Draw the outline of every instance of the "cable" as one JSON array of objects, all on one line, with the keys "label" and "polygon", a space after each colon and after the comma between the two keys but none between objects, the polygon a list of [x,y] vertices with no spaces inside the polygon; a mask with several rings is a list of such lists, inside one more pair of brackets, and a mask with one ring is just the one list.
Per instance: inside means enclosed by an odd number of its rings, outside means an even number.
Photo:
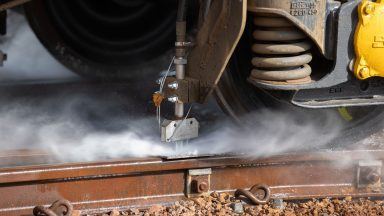
[{"label": "cable", "polygon": [[178,124],[176,128],[172,134],[172,136],[168,139],[171,140],[176,133],[179,128],[185,121],[188,117],[193,106],[193,104],[192,104],[187,112],[186,116],[184,118],[180,123],[181,124]]},{"label": "cable", "polygon": [[[173,57],[166,72],[160,80],[160,85],[159,92],[162,93],[163,91],[164,86],[166,78],[167,78],[172,66],[174,62],[175,56],[173,56]],[[161,132],[161,104],[157,107],[156,112],[156,114],[159,128],[160,134]]]}]

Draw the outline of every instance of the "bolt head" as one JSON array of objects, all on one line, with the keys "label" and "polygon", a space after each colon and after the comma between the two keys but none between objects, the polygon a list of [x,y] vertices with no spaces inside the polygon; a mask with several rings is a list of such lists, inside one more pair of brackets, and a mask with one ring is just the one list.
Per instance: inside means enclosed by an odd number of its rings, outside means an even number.
[{"label": "bolt head", "polygon": [[172,82],[168,84],[168,88],[175,90],[177,90],[179,86],[178,82],[174,81],[175,82]]},{"label": "bolt head", "polygon": [[156,81],[157,84],[160,85],[163,79],[164,78],[158,78]]},{"label": "bolt head", "polygon": [[370,4],[367,4],[364,9],[364,13],[367,15],[373,14],[375,9],[374,5]]},{"label": "bolt head", "polygon": [[208,192],[208,184],[206,182],[202,182],[197,186],[199,187],[199,191],[204,192]]},{"label": "bolt head", "polygon": [[177,96],[172,96],[168,98],[168,101],[172,103],[175,103],[179,101],[177,100],[179,100]]},{"label": "bolt head", "polygon": [[359,70],[359,75],[361,78],[365,78],[370,76],[370,71],[368,67],[365,66],[363,67]]},{"label": "bolt head", "polygon": [[380,174],[376,171],[371,172],[367,177],[367,180],[370,182],[374,183],[379,182],[381,178]]}]

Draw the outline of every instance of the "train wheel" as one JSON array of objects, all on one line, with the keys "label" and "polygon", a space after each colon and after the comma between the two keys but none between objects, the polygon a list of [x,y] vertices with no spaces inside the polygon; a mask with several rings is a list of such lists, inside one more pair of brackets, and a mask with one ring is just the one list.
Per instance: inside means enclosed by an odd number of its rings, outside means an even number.
[{"label": "train wheel", "polygon": [[[146,0],[76,0],[72,1],[64,0],[35,0],[26,4],[25,9],[27,18],[34,32],[50,53],[71,70],[89,78],[128,78],[135,77],[141,74],[131,74],[138,69],[145,68],[151,65],[158,70],[157,59],[173,47],[175,39],[175,24],[177,9],[177,0],[162,1]],[[146,73],[143,69],[139,72]]]}]

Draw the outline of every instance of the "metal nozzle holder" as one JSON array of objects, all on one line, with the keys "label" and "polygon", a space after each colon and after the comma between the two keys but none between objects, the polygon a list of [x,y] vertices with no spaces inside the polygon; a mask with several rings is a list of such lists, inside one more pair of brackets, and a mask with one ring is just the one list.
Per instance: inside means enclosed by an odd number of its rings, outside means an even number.
[{"label": "metal nozzle holder", "polygon": [[[198,133],[199,125],[198,121],[194,118],[189,118],[185,117],[184,112],[184,101],[180,100],[177,94],[168,98],[168,101],[173,102],[175,106],[174,110],[175,120],[165,120],[161,127],[161,140],[164,142],[170,142],[181,141],[190,139],[198,137]],[[175,56],[174,63],[176,72],[175,81],[167,85],[168,89],[178,90],[179,86],[179,81],[184,80],[186,75],[186,66],[188,62],[186,56],[186,46],[191,43],[186,41],[186,21],[185,14],[186,10],[187,2],[186,0],[180,0],[179,5],[178,20],[176,23],[176,33],[175,52]]]}]

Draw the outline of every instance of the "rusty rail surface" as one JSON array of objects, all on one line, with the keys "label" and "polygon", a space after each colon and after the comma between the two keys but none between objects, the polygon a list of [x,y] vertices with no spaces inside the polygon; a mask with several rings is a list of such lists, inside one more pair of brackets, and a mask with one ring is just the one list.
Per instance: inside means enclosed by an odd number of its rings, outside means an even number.
[{"label": "rusty rail surface", "polygon": [[4,150],[0,151],[0,168],[16,166],[20,166],[43,164],[47,164],[58,163],[59,161],[50,153],[49,152],[37,149],[21,149],[19,150]]},{"label": "rusty rail surface", "polygon": [[384,150],[359,150],[357,151],[329,151],[310,153],[301,153],[282,155],[263,158],[255,158],[244,156],[228,156],[170,160],[159,158],[133,159],[118,161],[29,166],[5,168],[0,168],[0,215],[31,215],[33,207],[39,205],[49,206],[54,201],[60,199],[66,199],[73,203],[74,209],[90,212],[106,211],[110,209],[124,209],[130,207],[143,207],[155,204],[167,204],[185,198],[212,191],[223,191],[232,193],[238,188],[247,189],[258,183],[269,186],[271,198],[294,199],[352,196],[356,197],[367,196],[384,196],[381,185],[381,162],[384,158]]}]

